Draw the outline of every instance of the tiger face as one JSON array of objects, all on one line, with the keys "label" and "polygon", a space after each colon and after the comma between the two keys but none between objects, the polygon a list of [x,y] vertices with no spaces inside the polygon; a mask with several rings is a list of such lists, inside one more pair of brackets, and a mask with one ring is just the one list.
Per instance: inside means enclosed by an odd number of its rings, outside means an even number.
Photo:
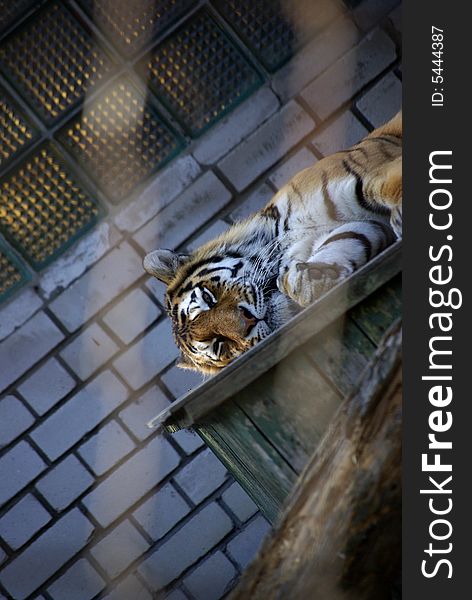
[{"label": "tiger face", "polygon": [[204,259],[175,253],[169,250],[157,250],[145,256],[144,267],[147,272],[167,284],[166,308],[172,323],[174,338],[182,353],[181,367],[193,369],[208,374],[215,373],[281,326],[291,316],[293,309],[290,300],[277,289],[275,275],[268,273],[264,276],[253,277],[254,269],[250,260],[242,257],[211,256]]}]

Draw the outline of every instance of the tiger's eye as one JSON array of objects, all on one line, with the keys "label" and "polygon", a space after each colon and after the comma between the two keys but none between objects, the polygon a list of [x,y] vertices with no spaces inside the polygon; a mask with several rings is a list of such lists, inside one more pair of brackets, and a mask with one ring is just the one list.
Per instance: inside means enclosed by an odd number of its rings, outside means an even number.
[{"label": "tiger's eye", "polygon": [[207,291],[203,291],[202,296],[203,299],[206,304],[210,307],[212,307],[215,303],[211,296],[210,295]]}]

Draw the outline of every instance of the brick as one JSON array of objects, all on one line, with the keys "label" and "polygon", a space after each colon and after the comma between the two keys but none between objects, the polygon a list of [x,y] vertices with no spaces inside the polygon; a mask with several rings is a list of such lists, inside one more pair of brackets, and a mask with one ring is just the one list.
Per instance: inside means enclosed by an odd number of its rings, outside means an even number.
[{"label": "brick", "polygon": [[220,236],[223,233],[228,230],[229,226],[228,224],[221,220],[217,220],[203,231],[203,232],[188,244],[187,243],[187,248],[189,251],[193,251],[209,241],[213,240]]},{"label": "brick", "polygon": [[274,195],[274,191],[265,183],[261,185],[254,191],[234,210],[230,213],[229,217],[234,222],[242,221],[254,213],[262,209],[271,199]]},{"label": "brick", "polygon": [[112,356],[119,350],[118,346],[103,330],[97,323],[92,323],[69,344],[60,352],[60,356],[68,365],[82,380],[86,380]]},{"label": "brick", "polygon": [[121,236],[114,226],[105,221],[95,226],[93,230],[80,239],[72,248],[54,262],[52,265],[42,272],[39,282],[39,286],[43,294],[47,299],[51,298],[54,294],[66,289],[70,284],[81,276],[84,272],[101,258],[115,245],[119,242]]},{"label": "brick", "polygon": [[171,435],[172,439],[176,441],[179,446],[188,456],[204,445],[204,441],[194,432],[189,430],[181,430]]},{"label": "brick", "polygon": [[59,364],[55,358],[51,358],[46,362],[18,387],[18,390],[27,402],[39,415],[43,415],[63,398],[74,388],[76,384],[74,380],[64,368]]},{"label": "brick", "polygon": [[132,433],[141,441],[148,437],[154,432],[146,425],[150,420],[169,405],[169,400],[161,390],[156,386],[152,386],[148,391],[143,394],[135,401],[129,405],[119,413],[119,417]]},{"label": "brick", "polygon": [[314,137],[312,143],[324,156],[328,156],[340,150],[347,149],[362,139],[368,132],[365,128],[350,111],[345,111],[333,122]]},{"label": "brick", "polygon": [[91,548],[91,553],[95,559],[105,571],[110,578],[115,578],[148,549],[149,544],[145,539],[131,523],[127,520],[121,523],[106,536],[97,543]]},{"label": "brick", "polygon": [[56,346],[64,337],[62,333],[50,319],[43,312],[39,312],[7,338],[0,345],[0,363],[2,367],[0,371],[0,392],[6,388]]},{"label": "brick", "polygon": [[174,479],[195,504],[199,503],[210,495],[220,487],[226,479],[227,475],[226,469],[210,449],[206,449],[185,466],[175,477]]},{"label": "brick", "polygon": [[25,323],[42,305],[42,301],[36,293],[30,288],[29,288],[14,296],[16,297],[0,310],[0,340],[3,340],[19,327]]},{"label": "brick", "polygon": [[86,517],[77,509],[73,509],[59,520],[36,540],[19,556],[0,572],[0,581],[9,593],[17,600],[23,600],[49,578],[64,564],[83,548],[92,534],[94,527]]},{"label": "brick", "polygon": [[14,440],[32,425],[35,420],[33,416],[18,399],[13,396],[9,395],[0,400],[0,448],[4,447]]},{"label": "brick", "polygon": [[7,558],[7,556],[5,552],[0,547],[0,565],[4,563]]},{"label": "brick", "polygon": [[399,0],[362,0],[353,11],[353,15],[356,22],[364,31],[369,30],[387,16],[390,11],[399,3]]},{"label": "brick", "polygon": [[146,288],[151,292],[161,305],[164,305],[164,299],[167,286],[162,282],[151,276],[145,283]]},{"label": "brick", "polygon": [[141,505],[133,514],[133,516],[151,538],[155,541],[163,537],[169,531],[185,516],[190,512],[190,508],[185,501],[169,482]]},{"label": "brick", "polygon": [[50,586],[47,590],[53,600],[89,600],[92,598],[106,586],[106,583],[93,566],[85,559],[79,559],[73,566],[66,571],[66,573]]},{"label": "brick", "polygon": [[231,198],[231,194],[223,184],[216,177],[210,170],[202,176],[194,183],[180,196],[164,209],[153,219],[135,234],[134,238],[146,252],[160,247],[176,248],[228,203]]},{"label": "brick", "polygon": [[36,488],[52,507],[57,511],[61,511],[67,507],[90,487],[95,482],[93,477],[74,455],[70,455],[51,470],[37,482]]},{"label": "brick", "polygon": [[386,122],[390,119],[400,110],[402,103],[402,85],[400,81],[394,74],[390,72],[368,91],[357,103],[357,107],[370,122],[374,127],[378,127]]},{"label": "brick", "polygon": [[87,321],[119,294],[134,283],[144,272],[142,266],[142,259],[128,243],[124,242],[99,261],[85,274],[57,297],[50,305],[51,310],[70,332],[74,331]]},{"label": "brick", "polygon": [[0,487],[0,506],[6,502],[38,476],[47,466],[42,459],[30,445],[24,441],[20,441],[5,454],[0,459],[0,480],[2,484]]},{"label": "brick", "polygon": [[27,494],[4,515],[0,520],[0,536],[12,549],[16,550],[29,540],[37,531],[50,521],[51,516],[41,503],[31,494]]},{"label": "brick", "polygon": [[231,586],[231,584],[238,574],[231,562],[219,551],[209,557],[188,576],[184,580],[184,584],[189,591],[196,600],[218,600],[224,596]]},{"label": "brick", "polygon": [[167,319],[160,323],[139,340],[125,352],[114,362],[114,366],[120,374],[135,391],[149,381],[172,362],[178,356],[179,352],[173,340],[170,321]]},{"label": "brick", "polygon": [[351,19],[346,16],[336,21],[312,41],[299,51],[289,63],[279,70],[272,80],[272,87],[280,98],[285,101],[299,93],[311,81],[320,74],[358,42],[360,36],[359,31]]},{"label": "brick", "polygon": [[116,421],[111,421],[103,426],[99,431],[86,442],[79,447],[78,452],[83,459],[97,476],[103,475],[106,472],[135,448],[135,444],[129,436]]},{"label": "brick", "polygon": [[262,516],[258,516],[255,520],[251,521],[239,534],[228,543],[227,550],[231,557],[237,562],[241,569],[245,569],[253,559],[257,553],[265,536],[270,530],[270,525]]},{"label": "brick", "polygon": [[178,577],[182,572],[210,550],[231,531],[233,526],[231,521],[224,511],[213,502],[204,508],[174,534],[169,540],[164,543],[139,566],[138,571],[153,589],[160,589]]},{"label": "brick", "polygon": [[281,165],[270,175],[269,180],[278,190],[288,183],[292,177],[304,169],[313,166],[317,161],[317,159],[312,152],[305,147],[303,147]]},{"label": "brick", "polygon": [[152,596],[135,575],[129,575],[126,579],[115,587],[110,593],[103,597],[103,600],[152,600]]},{"label": "brick", "polygon": [[183,593],[181,589],[175,589],[169,594],[165,596],[165,600],[188,600],[188,596]]},{"label": "brick", "polygon": [[129,344],[163,313],[142,290],[137,288],[130,293],[107,313],[103,320],[125,344]]},{"label": "brick", "polygon": [[241,522],[245,522],[246,521],[257,512],[258,508],[254,502],[238,483],[233,483],[222,495],[222,499],[226,505]]},{"label": "brick", "polygon": [[314,128],[314,122],[308,114],[295,102],[291,101],[280,111],[272,117],[255,132],[228,155],[217,165],[239,192],[243,190],[260,175],[280,159],[296,144]]},{"label": "brick", "polygon": [[155,437],[142,449],[130,458],[103,481],[90,493],[84,498],[83,503],[102,526],[106,527],[141,498],[178,466],[179,462],[179,456],[166,440],[162,437]]},{"label": "brick", "polygon": [[279,102],[274,93],[265,86],[252,96],[213,128],[198,143],[193,153],[194,157],[201,163],[206,165],[214,163],[227,153],[279,108]]},{"label": "brick", "polygon": [[134,232],[151,219],[160,211],[169,204],[199,176],[201,169],[192,156],[185,156],[179,158],[156,176],[144,191],[118,214],[115,218],[115,222],[118,228],[124,231]]},{"label": "brick", "polygon": [[161,378],[166,386],[175,398],[177,398],[185,394],[202,383],[205,380],[201,374],[191,370],[181,368],[177,366],[174,366],[166,372]]},{"label": "brick", "polygon": [[340,59],[306,88],[302,93],[302,97],[315,111],[322,118],[326,118],[358,92],[363,87],[378,75],[392,63],[396,57],[394,44],[382,30],[376,30],[364,38],[358,45]]},{"label": "brick", "polygon": [[31,436],[51,460],[55,460],[71,447],[103,420],[127,398],[127,390],[111,371],[106,371],[100,374],[85,387],[77,393],[33,431]]}]

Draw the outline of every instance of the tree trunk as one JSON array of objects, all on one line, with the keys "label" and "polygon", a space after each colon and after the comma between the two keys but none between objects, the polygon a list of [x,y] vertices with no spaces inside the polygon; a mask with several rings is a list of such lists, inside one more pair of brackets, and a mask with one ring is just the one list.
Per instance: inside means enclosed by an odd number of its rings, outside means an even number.
[{"label": "tree trunk", "polygon": [[380,600],[396,598],[401,566],[401,401],[402,383],[401,360],[401,329],[398,323],[387,335],[372,362],[364,373],[356,390],[341,406],[323,440],[310,460],[274,533],[266,540],[260,553],[230,597],[234,600]]}]

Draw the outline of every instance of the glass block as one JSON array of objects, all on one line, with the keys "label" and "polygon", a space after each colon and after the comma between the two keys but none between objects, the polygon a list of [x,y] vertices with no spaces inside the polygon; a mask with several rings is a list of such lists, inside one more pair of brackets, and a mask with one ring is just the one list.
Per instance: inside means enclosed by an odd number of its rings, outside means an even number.
[{"label": "glass block", "polygon": [[41,269],[66,249],[70,244],[95,223],[101,211],[98,203],[91,198],[78,183],[54,148],[48,143],[34,150],[17,168],[0,179],[0,230],[8,240],[26,259],[35,269]]},{"label": "glass block", "polygon": [[118,202],[128,195],[145,179],[174,156],[182,148],[182,142],[129,80],[123,78],[104,89],[88,103],[84,107],[82,114],[67,124],[59,134],[59,138],[78,161],[86,172],[92,177],[113,202]]},{"label": "glass block", "polygon": [[6,246],[0,241],[0,303],[6,300],[9,296],[30,279],[30,277],[26,269],[12,252],[8,250]]},{"label": "glass block", "polygon": [[15,155],[28,147],[32,142],[36,136],[36,131],[24,115],[17,105],[5,91],[0,88],[0,128],[1,132],[0,141],[0,168],[3,168]]},{"label": "glass block", "polygon": [[206,10],[200,10],[190,18],[180,27],[154,48],[140,64],[138,68],[148,80],[150,86],[160,99],[193,136],[197,136],[232,109],[260,85],[261,77]]},{"label": "glass block", "polygon": [[82,5],[96,25],[104,32],[107,37],[123,55],[130,56],[136,53],[153,38],[162,33],[189,9],[196,4],[196,0],[135,0],[131,2],[127,0],[79,0]]},{"label": "glass block", "polygon": [[272,0],[213,0],[214,6],[230,24],[248,47],[253,51],[264,66],[270,71],[274,71],[284,64],[293,54],[296,49],[319,31],[340,12],[339,4],[332,0]]},{"label": "glass block", "polygon": [[14,22],[22,18],[28,10],[41,4],[41,2],[37,0],[0,0],[0,33],[4,32],[14,24]]},{"label": "glass block", "polygon": [[46,123],[51,124],[84,99],[87,91],[101,80],[112,69],[112,61],[108,56],[95,42],[92,36],[61,3],[48,4],[23,26],[12,33],[0,46],[0,66],[3,72],[18,89],[28,103]]}]

